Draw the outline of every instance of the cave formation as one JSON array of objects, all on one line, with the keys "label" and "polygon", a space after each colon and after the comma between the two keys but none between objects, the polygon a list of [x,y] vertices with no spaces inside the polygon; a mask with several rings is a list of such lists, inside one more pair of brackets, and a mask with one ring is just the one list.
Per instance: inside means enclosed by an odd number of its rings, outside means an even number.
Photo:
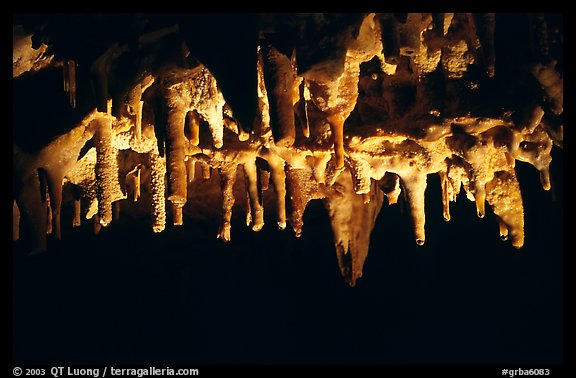
[{"label": "cave formation", "polygon": [[[497,223],[501,238],[517,249],[524,245],[524,214],[522,193],[515,166],[517,161],[530,163],[539,172],[542,190],[550,190],[553,184],[550,176],[551,150],[563,147],[563,36],[561,16],[545,14],[510,15],[455,13],[364,14],[265,14],[93,15],[19,14],[13,17],[13,235],[31,253],[47,251],[47,238],[64,238],[61,222],[77,227],[90,219],[97,234],[101,227],[112,227],[119,212],[131,214],[135,220],[147,223],[153,233],[168,232],[167,223],[178,226],[197,216],[191,197],[195,182],[211,180],[206,196],[217,197],[221,204],[209,214],[221,224],[213,235],[227,243],[233,236],[233,208],[245,211],[246,225],[256,232],[266,232],[264,211],[275,215],[277,227],[298,237],[305,231],[303,214],[310,200],[321,199],[329,216],[338,263],[345,281],[353,287],[361,276],[375,222],[381,207],[406,202],[416,244],[425,244],[425,195],[428,174],[439,174],[444,220],[451,220],[450,202],[467,199],[476,203],[476,217],[486,217]],[[72,218],[61,217],[61,207],[68,203],[75,210]]]}]

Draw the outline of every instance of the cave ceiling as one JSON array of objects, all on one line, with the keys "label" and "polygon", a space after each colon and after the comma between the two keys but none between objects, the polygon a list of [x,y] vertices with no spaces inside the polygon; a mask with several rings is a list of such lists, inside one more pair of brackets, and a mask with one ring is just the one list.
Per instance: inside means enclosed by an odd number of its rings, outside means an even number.
[{"label": "cave ceiling", "polygon": [[[375,222],[382,207],[406,203],[417,245],[425,244],[425,194],[429,175],[439,175],[444,220],[451,220],[450,202],[473,200],[477,216],[498,224],[499,237],[517,249],[524,245],[524,210],[522,193],[516,170],[517,162],[530,163],[539,173],[542,190],[551,190],[552,149],[563,149],[563,28],[561,14],[421,13],[310,14],[306,13],[242,14],[16,14],[13,18],[13,237],[34,253],[47,250],[47,238],[64,238],[62,222],[78,227],[89,220],[97,233],[101,227],[112,227],[120,210],[147,224],[151,233],[170,232],[166,225],[180,226],[188,220],[206,217],[219,220],[213,236],[227,243],[233,236],[233,208],[254,232],[266,232],[266,227],[277,227],[298,237],[306,230],[303,216],[309,201],[322,200],[329,218],[339,267],[346,282],[353,286],[361,276]],[[199,191],[219,204],[210,208],[193,197]],[[60,209],[68,203],[74,214],[67,219]],[[276,219],[265,227],[265,211]]]}]

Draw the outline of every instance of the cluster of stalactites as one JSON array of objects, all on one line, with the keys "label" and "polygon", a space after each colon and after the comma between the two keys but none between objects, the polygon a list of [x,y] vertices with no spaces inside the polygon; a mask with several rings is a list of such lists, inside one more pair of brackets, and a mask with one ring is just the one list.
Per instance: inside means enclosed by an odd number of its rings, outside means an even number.
[{"label": "cluster of stalactites", "polygon": [[[440,69],[447,80],[462,80],[471,64],[482,64],[488,77],[495,76],[494,15],[480,16],[477,23],[468,15],[448,14],[409,14],[403,23],[389,14],[368,14],[353,37],[349,38],[342,73],[331,77],[319,70],[297,75],[298,54],[288,57],[264,40],[258,51],[258,109],[255,129],[248,135],[237,122],[207,67],[167,67],[144,79],[130,92],[120,117],[113,117],[109,99],[107,112],[90,112],[79,126],[49,144],[31,164],[47,171],[48,189],[41,200],[48,203],[48,231],[59,229],[62,183],[75,187],[74,226],[80,225],[81,213],[80,198],[88,200],[85,218],[95,217],[99,226],[107,226],[113,219],[113,203],[128,198],[138,202],[142,185],[151,188],[151,223],[154,233],[166,229],[166,199],[171,203],[172,224],[183,224],[183,211],[197,163],[202,167],[203,178],[209,178],[213,169],[219,174],[222,193],[222,218],[217,237],[230,242],[235,182],[239,165],[246,182],[246,223],[256,232],[264,227],[263,190],[273,183],[278,228],[284,229],[289,221],[297,237],[303,232],[303,214],[309,201],[323,198],[330,217],[339,264],[343,275],[352,286],[360,276],[369,246],[369,237],[385,195],[389,204],[395,204],[401,193],[408,202],[417,245],[425,244],[425,193],[428,174],[440,174],[444,220],[451,220],[449,205],[464,188],[467,198],[476,203],[478,217],[485,217],[487,201],[498,221],[501,237],[519,249],[524,243],[524,219],[522,199],[514,167],[516,160],[529,162],[539,170],[543,189],[550,189],[550,153],[553,143],[561,145],[561,134],[541,122],[544,112],[537,104],[520,123],[513,122],[509,110],[492,117],[460,110],[460,116],[446,116],[432,106],[427,76]],[[562,79],[552,64],[535,66],[532,73],[552,102],[555,114],[562,113]],[[417,100],[408,111],[399,111],[394,87],[416,86]],[[76,104],[73,61],[64,62],[64,85],[73,108]],[[361,73],[361,65],[377,57],[381,73],[369,75]],[[147,100],[159,98],[165,116],[157,117]],[[95,146],[79,159],[80,148],[93,137]],[[133,159],[119,159],[119,150],[133,152]],[[149,182],[141,182],[142,170],[149,170]],[[407,74],[405,58],[415,70]],[[167,120],[161,128],[154,122],[160,118]],[[67,162],[56,170],[55,160]],[[15,204],[14,213],[18,220],[21,212]],[[346,122],[354,110],[360,115]]]}]

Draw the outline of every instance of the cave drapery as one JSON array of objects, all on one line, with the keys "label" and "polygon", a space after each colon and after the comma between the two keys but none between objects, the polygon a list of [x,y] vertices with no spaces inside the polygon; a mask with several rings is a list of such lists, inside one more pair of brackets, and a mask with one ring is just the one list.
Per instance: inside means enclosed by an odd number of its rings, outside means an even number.
[{"label": "cave drapery", "polygon": [[[330,219],[338,264],[346,282],[353,286],[361,276],[375,222],[382,205],[406,201],[417,245],[425,244],[425,195],[428,174],[440,175],[444,220],[450,221],[450,203],[464,196],[476,204],[477,217],[489,215],[499,225],[500,237],[520,249],[524,243],[523,199],[515,168],[516,161],[531,163],[539,172],[543,190],[551,190],[551,149],[563,147],[563,69],[561,16],[546,14],[513,15],[454,13],[374,13],[366,14],[255,14],[15,15],[13,29],[13,239],[27,243],[30,252],[45,251],[47,236],[62,239],[61,222],[70,222],[75,227],[92,218],[95,231],[113,225],[116,211],[121,207],[149,224],[152,232],[163,232],[168,221],[177,227],[195,214],[188,201],[192,182],[219,176],[222,207],[211,212],[221,223],[214,235],[226,242],[232,238],[232,210],[236,203],[246,211],[246,223],[254,232],[264,229],[264,210],[274,213],[280,230],[290,225],[297,237],[304,232],[303,214],[309,201],[322,199]],[[63,201],[73,201],[74,217],[61,220]],[[239,196],[237,182],[243,181],[245,189]]]}]

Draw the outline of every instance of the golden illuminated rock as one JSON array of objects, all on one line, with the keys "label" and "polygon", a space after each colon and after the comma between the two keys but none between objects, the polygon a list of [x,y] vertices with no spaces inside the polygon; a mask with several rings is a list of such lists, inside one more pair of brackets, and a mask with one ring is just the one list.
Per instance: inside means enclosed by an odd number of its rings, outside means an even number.
[{"label": "golden illuminated rock", "polygon": [[[299,15],[276,17],[286,24],[274,29],[274,16],[265,16],[259,38],[255,38],[251,71],[255,78],[254,88],[243,88],[257,106],[252,124],[242,124],[234,115],[238,110],[224,95],[233,83],[217,79],[219,71],[195,59],[194,42],[179,35],[179,27],[172,26],[140,36],[139,44],[113,43],[93,59],[87,69],[71,57],[47,58],[45,45],[33,51],[31,37],[18,28],[14,29],[13,75],[15,82],[42,69],[63,67],[68,106],[83,117],[33,153],[14,145],[15,199],[13,206],[13,240],[26,233],[34,251],[46,250],[46,234],[50,227],[55,237],[61,238],[60,215],[63,184],[74,192],[74,227],[79,226],[81,215],[94,219],[97,228],[113,223],[113,204],[130,197],[137,207],[148,194],[150,201],[149,213],[153,232],[163,232],[166,226],[166,200],[170,201],[173,225],[182,225],[190,208],[191,189],[198,180],[219,183],[221,219],[216,236],[226,242],[231,240],[233,204],[245,202],[247,224],[254,232],[264,229],[265,191],[274,189],[272,211],[281,230],[290,223],[297,237],[305,231],[303,216],[309,201],[322,198],[330,218],[340,272],[352,287],[360,277],[369,250],[370,236],[385,196],[392,206],[402,194],[407,203],[417,245],[426,243],[425,196],[429,174],[440,176],[444,220],[451,220],[450,203],[456,201],[463,187],[467,199],[475,202],[478,217],[488,217],[487,201],[499,225],[500,237],[519,249],[524,243],[524,212],[520,186],[515,171],[515,160],[530,163],[539,171],[543,190],[551,189],[550,169],[552,145],[562,146],[563,74],[547,48],[523,68],[532,92],[526,92],[520,84],[522,96],[512,100],[497,92],[511,83],[500,78],[495,47],[498,15],[454,13],[369,14],[347,18],[336,15]],[[95,104],[86,105],[81,89],[92,84],[96,94]],[[245,178],[245,193],[237,199],[234,188],[240,176]],[[82,213],[81,199],[89,205]],[[328,56],[314,56],[318,49]],[[235,65],[233,55],[226,64]]]}]

